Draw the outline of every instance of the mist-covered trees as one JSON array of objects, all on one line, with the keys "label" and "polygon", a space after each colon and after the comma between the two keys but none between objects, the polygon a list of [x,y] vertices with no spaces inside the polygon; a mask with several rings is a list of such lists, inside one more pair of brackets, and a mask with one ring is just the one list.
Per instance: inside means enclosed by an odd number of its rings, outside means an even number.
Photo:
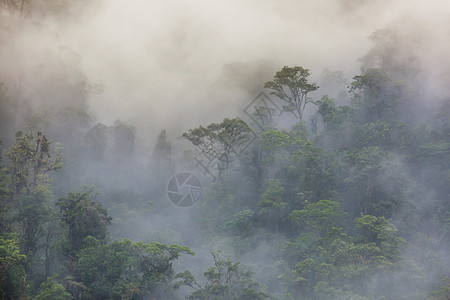
[{"label": "mist-covered trees", "polygon": [[[217,159],[220,167],[220,180],[205,186],[202,200],[191,213],[192,221],[187,221],[164,206],[165,184],[178,163],[175,148],[164,129],[153,141],[153,152],[147,153],[143,165],[137,159],[141,150],[133,127],[120,121],[108,126],[100,124],[78,131],[77,143],[61,145],[49,141],[48,134],[29,135],[18,132],[14,143],[3,153],[0,170],[1,229],[0,240],[0,286],[4,299],[24,297],[66,299],[176,299],[181,295],[194,299],[399,299],[441,298],[447,293],[446,284],[437,284],[448,275],[445,249],[448,242],[448,148],[447,111],[444,105],[432,126],[405,123],[400,99],[407,96],[400,87],[381,70],[370,70],[353,81],[353,101],[345,106],[325,95],[316,103],[316,133],[304,120],[289,129],[272,126],[257,130],[238,117],[189,130],[182,136],[207,157]],[[214,251],[212,265],[202,271],[178,258],[194,255],[190,248],[179,246],[175,241],[194,239],[198,248],[222,249],[226,259]],[[75,190],[72,186],[92,179],[100,188]],[[45,115],[36,115],[28,129],[34,131],[45,123]],[[63,167],[61,154],[53,150],[53,144],[75,161]],[[166,222],[164,230],[154,232],[150,222]],[[183,227],[187,237],[173,234],[175,226]],[[126,238],[129,233],[144,237],[140,243]],[[423,251],[412,256],[409,250],[419,244]],[[71,111],[74,120],[83,119],[83,113]],[[433,273],[439,280],[426,276]]]},{"label": "mist-covered trees", "polygon": [[395,122],[398,117],[398,104],[402,101],[402,97],[405,87],[402,83],[394,80],[390,78],[388,73],[381,69],[370,69],[362,75],[355,76],[353,81],[350,87],[350,91],[353,95],[353,106],[360,111],[359,117],[366,122],[385,121]]},{"label": "mist-covered trees", "polygon": [[287,104],[283,105],[283,109],[296,115],[296,117],[302,120],[304,111],[308,103],[315,103],[308,95],[309,93],[315,91],[320,87],[317,84],[308,82],[308,78],[310,74],[309,70],[299,66],[292,67],[284,66],[281,70],[276,73],[272,81],[267,81],[263,86],[271,90],[271,94],[276,96]]},{"label": "mist-covered trees", "polygon": [[[408,90],[406,82],[395,81],[385,69],[369,69],[355,77],[350,89],[351,100],[348,105],[338,105],[335,100],[325,95],[317,103],[318,109],[313,119],[317,132],[307,134],[295,127],[290,129],[267,128],[260,133],[259,138],[240,158],[241,168],[233,166],[236,177],[262,183],[256,195],[257,203],[245,200],[245,194],[236,182],[224,175],[224,181],[215,184],[208,190],[202,206],[204,233],[211,238],[220,236],[228,241],[236,256],[243,257],[258,245],[277,244],[273,260],[278,262],[278,286],[272,286],[288,299],[368,299],[409,297],[417,300],[428,296],[423,270],[424,262],[407,255],[412,244],[430,241],[429,249],[446,249],[444,231],[423,233],[426,237],[435,236],[435,242],[418,235],[419,223],[436,229],[446,227],[442,212],[448,210],[444,184],[436,184],[441,201],[423,194],[424,185],[419,182],[427,179],[419,172],[415,172],[418,165],[429,169],[433,160],[439,157],[441,170],[447,170],[447,151],[448,135],[438,133],[444,123],[435,122],[434,129],[405,118],[405,104],[413,94]],[[441,262],[442,266],[434,265],[433,269],[443,276],[449,273],[443,270],[448,263],[427,251],[421,257]],[[433,173],[432,177],[435,183],[443,178],[443,173]],[[415,287],[409,288],[400,283],[407,278]],[[262,262],[258,267],[265,269]],[[426,206],[428,211],[419,209]],[[430,143],[430,138],[438,142]]]},{"label": "mist-covered trees", "polygon": [[46,136],[39,131],[36,138],[31,135],[25,135],[21,132],[16,132],[16,143],[7,152],[8,163],[5,168],[5,187],[7,191],[3,198],[4,209],[1,222],[3,229],[7,232],[12,231],[19,228],[21,235],[20,243],[22,252],[32,256],[38,249],[38,241],[42,236],[45,229],[45,224],[51,216],[52,208],[51,204],[52,194],[49,183],[49,173],[56,171],[62,167],[61,157],[51,150],[50,143]]},{"label": "mist-covered trees", "polygon": [[173,294],[172,281],[175,275],[172,264],[181,254],[194,254],[189,248],[176,245],[167,245],[160,243],[145,244],[141,242],[132,243],[129,239],[122,242],[110,242],[109,227],[112,219],[102,204],[95,200],[90,189],[80,192],[71,192],[67,195],[56,200],[51,190],[52,182],[49,175],[63,167],[61,156],[53,151],[47,136],[39,132],[36,137],[16,132],[16,143],[5,152],[6,163],[2,163],[0,170],[0,195],[2,201],[0,243],[0,294],[2,299],[25,298],[29,295],[35,295],[36,299],[78,299],[112,297],[132,297],[142,299],[150,296]]},{"label": "mist-covered trees", "polygon": [[48,299],[59,300],[69,300],[73,299],[71,294],[67,292],[63,285],[54,281],[56,276],[52,276],[54,277],[48,277],[46,281],[41,284],[40,287],[39,291],[35,298],[35,299],[42,300]]},{"label": "mist-covered trees", "polygon": [[0,287],[1,297],[4,298],[11,295],[18,294],[19,286],[21,278],[25,275],[23,264],[26,261],[27,257],[21,250],[19,246],[19,242],[16,235],[12,234],[6,234],[3,230],[0,239]]},{"label": "mist-covered trees", "polygon": [[245,121],[238,118],[231,119],[225,118],[222,123],[213,123],[205,127],[201,126],[195,129],[191,129],[187,132],[183,133],[183,137],[190,141],[195,146],[207,157],[212,160],[217,159],[220,163],[219,169],[228,169],[233,161],[233,153],[236,154],[240,152],[240,148],[252,138],[252,131]]},{"label": "mist-covered trees", "polygon": [[[447,299],[450,264],[448,260],[449,227],[450,106],[444,101],[429,105],[428,98],[417,94],[403,76],[402,66],[392,65],[387,49],[396,42],[387,32],[374,35],[381,48],[350,84],[348,94],[341,90],[346,81],[341,72],[328,72],[327,95],[309,80],[310,70],[300,67],[283,67],[266,86],[276,101],[282,101],[284,112],[292,112],[299,118],[291,125],[282,113],[278,120],[271,108],[258,106],[253,113],[260,126],[246,122],[238,117],[228,118],[187,130],[181,137],[192,145],[171,140],[169,134],[175,129],[150,128],[158,134],[148,139],[129,123],[118,121],[108,125],[100,123],[87,112],[86,99],[92,88],[78,67],[79,59],[70,51],[63,51],[53,58],[53,65],[65,69],[39,81],[37,95],[49,96],[45,81],[54,79],[58,86],[53,97],[62,98],[55,107],[49,107],[47,101],[25,113],[27,120],[18,120],[17,106],[4,83],[0,88],[0,136],[3,140],[0,167],[0,298],[9,299],[242,299]],[[195,208],[180,210],[166,200],[167,180],[182,168],[185,172],[217,171],[218,180],[201,177],[203,198]],[[409,105],[414,103],[430,117],[413,118]],[[200,169],[192,148],[200,155],[208,170]],[[213,251],[212,263],[206,263],[211,249],[220,249],[222,253]],[[13,127],[23,127],[24,132],[14,133]],[[382,59],[378,67],[372,63],[378,58]],[[313,92],[320,100],[314,101],[310,98]]]},{"label": "mist-covered trees", "polygon": [[261,291],[258,283],[252,279],[251,272],[247,270],[239,262],[235,263],[228,259],[224,259],[220,257],[220,251],[211,252],[214,260],[214,264],[203,273],[207,281],[203,286],[197,282],[190,272],[179,273],[176,277],[182,279],[178,285],[186,285],[196,290],[186,298],[188,299],[195,300],[218,299],[224,299],[228,300],[235,299],[250,299],[254,300],[273,299],[269,295]]},{"label": "mist-covered trees", "polygon": [[136,298],[141,299],[159,297],[175,298],[172,282],[176,278],[172,265],[173,261],[177,260],[181,254],[194,254],[189,248],[176,245],[167,245],[159,243],[146,244],[139,242],[134,243],[129,240],[115,241],[109,244],[90,236],[84,241],[85,245],[79,253],[76,269],[80,276],[80,280],[86,288],[82,293],[83,297],[104,298]]},{"label": "mist-covered trees", "polygon": [[67,247],[66,252],[69,257],[72,257],[81,249],[83,240],[90,235],[96,239],[105,240],[107,236],[107,226],[110,225],[111,219],[107,212],[100,203],[93,200],[89,192],[83,192],[81,193],[70,193],[65,197],[59,199],[56,204],[60,210],[62,223],[68,227],[67,242]]}]

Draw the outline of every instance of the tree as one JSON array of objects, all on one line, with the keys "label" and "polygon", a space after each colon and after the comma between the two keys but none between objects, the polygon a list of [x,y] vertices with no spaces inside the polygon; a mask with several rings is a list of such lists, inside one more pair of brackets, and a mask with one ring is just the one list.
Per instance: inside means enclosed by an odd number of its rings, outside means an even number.
[{"label": "tree", "polygon": [[68,241],[65,251],[68,257],[74,259],[76,252],[82,248],[82,242],[86,237],[91,236],[103,241],[108,234],[107,227],[110,224],[112,219],[100,203],[94,200],[91,195],[91,191],[86,192],[70,193],[65,197],[59,199],[56,203],[59,207],[63,224],[67,225],[68,229],[67,237]]},{"label": "tree", "polygon": [[39,291],[37,295],[34,299],[37,300],[71,300],[72,298],[71,294],[68,293],[62,284],[56,283],[54,281],[56,277],[56,275],[54,275],[41,284],[40,287]]},{"label": "tree", "polygon": [[203,286],[197,282],[191,272],[187,271],[177,274],[176,278],[183,279],[176,284],[176,288],[184,285],[189,286],[196,290],[186,298],[193,300],[229,300],[242,299],[255,300],[272,299],[272,297],[262,291],[257,282],[253,280],[250,272],[238,262],[234,263],[229,259],[222,259],[220,256],[220,251],[211,252],[215,264],[203,273],[207,281]]},{"label": "tree", "polygon": [[171,149],[171,144],[168,140],[167,142],[167,137],[166,130],[162,130],[159,135],[158,135],[156,144],[153,151],[152,156],[155,160],[162,161],[161,163],[164,163],[168,165],[172,164]]},{"label": "tree", "polygon": [[8,89],[4,82],[0,82],[0,139],[7,144],[10,140],[11,137],[9,132],[13,132],[12,129],[14,125],[17,106],[11,98],[7,94]]},{"label": "tree", "polygon": [[297,149],[301,146],[302,142],[302,138],[295,136],[291,136],[288,133],[274,129],[269,129],[261,134],[261,147],[265,155],[264,156],[263,160],[265,164],[269,165],[274,163],[276,155],[278,155],[281,153],[292,152],[293,149]]},{"label": "tree", "polygon": [[56,171],[62,168],[62,158],[58,154],[54,155],[51,150],[50,143],[45,134],[38,132],[36,139],[31,135],[25,135],[20,131],[16,133],[16,143],[7,151],[6,155],[9,161],[6,167],[6,172],[8,176],[9,189],[12,197],[10,200],[14,210],[15,219],[19,221],[23,236],[23,251],[28,255],[30,251],[36,251],[36,241],[42,229],[42,225],[49,214],[51,210],[50,200],[53,196],[50,189],[48,173]]},{"label": "tree", "polygon": [[167,245],[165,244],[153,242],[149,244],[145,244],[141,242],[136,242],[133,246],[136,252],[139,269],[142,275],[143,284],[145,291],[150,291],[161,296],[165,295],[169,298],[175,298],[172,282],[176,277],[172,265],[173,261],[177,260],[181,254],[185,254],[194,255],[194,252],[187,247],[183,247],[176,244]]},{"label": "tree", "polygon": [[50,142],[42,132],[38,132],[36,139],[31,135],[24,135],[20,130],[16,134],[16,144],[11,147],[7,152],[6,155],[9,160],[7,171],[11,178],[11,186],[16,194],[33,191],[40,183],[45,181],[45,175],[49,172],[56,171],[62,167],[62,158],[58,155],[52,157]]},{"label": "tree", "polygon": [[387,72],[381,69],[368,69],[364,74],[354,77],[350,87],[350,92],[352,95],[352,106],[359,111],[359,117],[362,123],[369,122],[375,122],[380,119],[394,124],[398,119],[398,115],[399,113],[397,109],[400,102],[404,100],[402,97],[405,90],[405,84],[398,81],[394,81]]},{"label": "tree", "polygon": [[[11,192],[8,180],[7,168],[0,164],[0,232],[6,232],[11,225],[9,221],[8,211],[11,206]],[[0,150],[0,163],[1,161],[1,152]],[[0,145],[1,147],[1,140]]]},{"label": "tree", "polygon": [[213,123],[205,127],[201,126],[197,128],[188,130],[185,134],[184,132],[182,136],[191,142],[195,146],[199,148],[202,153],[209,159],[216,159],[220,162],[219,170],[223,169],[227,170],[230,166],[230,163],[233,162],[233,153],[238,154],[242,151],[244,151],[247,144],[253,136],[252,135],[252,131],[245,121],[238,118],[231,119],[225,118],[222,123]]},{"label": "tree", "polygon": [[325,123],[326,130],[330,131],[338,129],[352,116],[352,111],[350,107],[346,106],[336,106],[335,101],[327,96],[323,96],[317,103],[319,105],[318,112],[322,118]]},{"label": "tree", "polygon": [[[347,153],[346,157],[349,165],[349,172],[347,178],[343,181],[347,184],[350,193],[358,199],[359,211],[365,214],[382,214],[388,216],[392,213],[392,209],[400,204],[403,200],[405,179],[401,172],[393,172],[399,168],[396,157],[390,152],[384,151],[378,147],[366,147]],[[354,202],[351,209],[354,210],[357,208]]]},{"label": "tree", "polygon": [[151,176],[153,184],[153,190],[155,194],[161,195],[166,192],[165,188],[165,184],[170,178],[174,172],[175,166],[172,160],[171,145],[167,138],[166,130],[162,130],[158,136],[156,144],[153,151],[150,163],[150,168]]},{"label": "tree", "polygon": [[296,187],[299,194],[304,199],[310,201],[318,201],[322,199],[332,197],[337,183],[337,170],[339,161],[333,152],[328,152],[314,146],[311,141],[307,140],[301,147],[301,149],[295,152],[292,157],[295,168],[292,170],[291,177],[296,179]]},{"label": "tree", "polygon": [[303,210],[295,210],[290,213],[289,218],[292,222],[298,225],[306,225],[314,230],[318,230],[321,235],[325,235],[332,227],[341,227],[348,215],[342,208],[341,203],[324,199],[316,203],[308,203]]},{"label": "tree", "polygon": [[131,126],[119,120],[116,120],[111,128],[111,138],[112,148],[111,150],[114,161],[130,160],[134,158],[135,150],[135,140],[136,140],[134,127]]},{"label": "tree", "polygon": [[283,106],[284,111],[292,112],[298,119],[302,120],[304,111],[308,103],[314,103],[312,99],[308,97],[309,93],[316,90],[320,87],[314,83],[309,83],[307,80],[310,74],[309,70],[299,66],[292,67],[284,66],[280,71],[276,72],[273,81],[267,81],[263,86],[272,90],[271,94],[276,96],[288,104]]},{"label": "tree", "polygon": [[10,298],[14,296],[10,293],[16,293],[17,288],[18,284],[17,281],[21,279],[24,275],[23,269],[19,270],[16,270],[16,273],[20,273],[18,280],[14,280],[11,271],[16,267],[20,267],[21,264],[27,260],[27,256],[21,253],[18,243],[17,237],[12,235],[6,236],[0,235],[0,296],[2,299],[6,299],[8,293]]},{"label": "tree", "polygon": [[258,203],[260,209],[259,213],[261,217],[261,220],[274,230],[276,235],[278,235],[280,221],[281,222],[287,214],[288,209],[288,204],[282,198],[285,190],[278,179],[269,179],[267,190],[262,194],[261,199]]},{"label": "tree", "polygon": [[336,99],[340,103],[346,102],[348,96],[347,89],[348,83],[342,71],[335,70],[331,70],[326,67],[321,73],[318,80],[318,84],[320,85],[321,94],[331,96],[329,97]]},{"label": "tree", "polygon": [[446,300],[450,299],[450,279],[447,277],[442,280],[436,290],[432,291],[430,294],[431,298],[429,299],[434,300]]},{"label": "tree", "polygon": [[404,15],[395,19],[385,27],[377,30],[372,33],[369,38],[373,46],[361,60],[363,70],[367,70],[371,68],[378,68],[386,70],[397,79],[407,80],[415,86],[419,86],[419,90],[423,88],[427,74],[422,70],[424,66],[421,61],[421,57],[425,52],[428,46],[429,31],[425,28],[423,23],[408,16]]},{"label": "tree", "polygon": [[115,241],[110,244],[98,240],[90,236],[83,241],[84,246],[79,252],[76,267],[81,276],[79,286],[85,286],[84,296],[96,299],[137,299],[149,299],[161,294],[168,298],[173,298],[172,280],[175,274],[171,263],[178,259],[181,254],[194,254],[189,248],[176,245],[167,245],[159,243],[145,244],[141,242],[133,242],[127,239],[120,241]]},{"label": "tree", "polygon": [[[34,267],[40,264],[40,257],[36,256],[42,246],[39,242],[43,236],[53,210],[51,201],[53,197],[50,185],[49,173],[59,170],[62,166],[62,158],[51,150],[50,143],[45,134],[38,132],[36,136],[24,134],[20,131],[15,134],[16,143],[10,147],[6,153],[8,160],[6,166],[1,169],[0,195],[2,202],[1,235],[17,234],[16,238],[21,254],[25,255],[27,259],[21,260],[20,264],[16,264],[9,273],[10,287],[16,281],[15,292],[26,293],[28,280],[39,282],[38,276],[29,277],[32,272],[40,269]],[[46,267],[48,261],[45,261]]]},{"label": "tree", "polygon": [[379,217],[368,215],[362,215],[355,219],[355,227],[360,230],[361,238],[364,243],[376,243],[380,248],[385,257],[392,261],[397,261],[400,257],[402,248],[406,245],[406,241],[398,235],[398,230],[394,225],[383,217]]},{"label": "tree", "polygon": [[84,145],[86,149],[87,155],[91,157],[95,161],[105,161],[107,157],[108,140],[109,134],[109,129],[105,124],[98,123],[88,131],[84,137]]}]

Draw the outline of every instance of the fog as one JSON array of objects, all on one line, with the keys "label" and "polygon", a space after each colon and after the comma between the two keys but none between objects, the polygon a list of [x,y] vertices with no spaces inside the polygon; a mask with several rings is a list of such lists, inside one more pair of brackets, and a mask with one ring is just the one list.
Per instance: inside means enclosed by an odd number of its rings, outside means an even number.
[{"label": "fog", "polygon": [[[236,257],[255,271],[255,278],[273,292],[280,293],[280,286],[275,283],[280,265],[278,258],[272,253],[287,251],[282,246],[284,236],[273,234],[273,242],[260,239],[265,228],[251,231],[247,240],[258,245],[254,250],[233,250],[233,231],[204,241],[209,230],[223,233],[226,229],[208,228],[209,220],[202,220],[203,214],[222,209],[234,217],[246,208],[229,208],[205,202],[188,209],[177,208],[166,200],[167,181],[175,172],[188,170],[201,178],[206,199],[225,198],[236,207],[250,199],[255,207],[263,193],[257,176],[250,178],[251,164],[243,158],[235,159],[242,169],[231,169],[218,182],[193,166],[192,151],[195,147],[180,136],[189,129],[238,116],[251,124],[243,109],[261,92],[270,93],[264,86],[283,66],[301,66],[311,71],[310,80],[321,87],[311,94],[315,101],[327,94],[339,105],[350,105],[352,101],[348,89],[354,77],[374,68],[388,68],[392,81],[406,86],[402,96],[408,95],[410,102],[400,104],[399,121],[424,132],[439,123],[436,115],[450,97],[450,4],[440,0],[316,0],[294,1],[244,0],[143,1],[96,0],[53,3],[38,0],[34,4],[26,1],[22,12],[6,9],[10,1],[2,1],[0,8],[0,79],[9,102],[0,114],[2,150],[13,144],[15,130],[48,132],[53,144],[64,147],[64,168],[54,178],[53,192],[57,198],[91,184],[96,186],[97,198],[107,208],[114,219],[111,228],[111,238],[175,243],[189,247],[197,253],[194,257],[183,256],[175,267],[176,271],[190,270],[198,279],[212,262],[209,251],[221,248],[228,255]],[[411,161],[398,148],[380,162],[379,194],[394,195],[401,203],[386,215],[399,230],[409,231],[411,212],[424,211],[442,199],[446,190],[440,182],[430,188],[437,171],[429,169],[418,170],[423,162]],[[402,252],[406,259],[420,261],[424,256],[422,252],[430,251],[448,261],[448,242],[427,248],[425,238],[412,239]],[[287,151],[274,154],[272,163],[261,177],[266,189],[268,181],[291,174],[285,164],[292,163]],[[341,144],[355,138],[349,135],[326,136],[318,134],[318,147],[333,151],[348,149]],[[285,112],[274,119],[277,127],[289,130],[299,120]],[[167,130],[167,140],[172,146],[166,157],[157,151],[158,133]],[[389,276],[370,278],[373,299],[380,294]],[[438,240],[434,223],[422,220],[422,230],[429,240]],[[313,131],[311,120],[318,108],[310,104],[304,113],[305,130]],[[432,281],[439,281],[445,274],[432,267],[421,270]],[[343,199],[349,196],[346,189],[341,198],[344,209],[357,216],[360,208]],[[406,284],[392,289],[391,295],[401,295],[411,287]],[[285,228],[287,237],[294,241],[294,228]],[[325,121],[320,119],[318,133],[327,131]],[[286,191],[283,195],[302,197],[297,191]],[[190,289],[185,287],[180,292],[181,296],[189,295]],[[340,169],[337,175],[344,177],[349,175]],[[424,284],[428,291],[436,287]]]},{"label": "fog", "polygon": [[[431,73],[428,77],[434,87],[446,89],[443,78],[448,75],[448,68],[440,62],[449,50],[448,5],[442,1],[341,1],[229,1],[225,3],[218,1],[151,1],[106,1],[86,4],[59,18],[39,17],[35,26],[26,26],[18,21],[19,32],[3,39],[2,54],[3,76],[17,84],[17,77],[23,74],[23,90],[32,85],[30,72],[42,63],[52,72],[47,60],[49,55],[61,55],[61,47],[67,47],[76,58],[64,56],[56,58],[82,71],[90,82],[102,83],[103,91],[88,98],[89,111],[100,121],[109,124],[118,118],[127,121],[143,130],[148,130],[155,134],[161,128],[168,128],[174,136],[181,130],[197,125],[199,119],[209,122],[221,117],[239,114],[243,107],[257,95],[264,81],[270,79],[275,69],[285,65],[301,65],[311,70],[313,80],[317,80],[324,68],[342,71],[348,80],[357,74],[361,66],[360,60],[372,46],[369,36],[376,30],[392,26],[406,32],[409,44],[405,54],[417,53]],[[417,24],[410,32],[402,27],[411,24],[411,20]],[[249,84],[241,84],[245,78]],[[417,27],[426,33],[417,32]],[[211,113],[220,111],[220,116]]]}]

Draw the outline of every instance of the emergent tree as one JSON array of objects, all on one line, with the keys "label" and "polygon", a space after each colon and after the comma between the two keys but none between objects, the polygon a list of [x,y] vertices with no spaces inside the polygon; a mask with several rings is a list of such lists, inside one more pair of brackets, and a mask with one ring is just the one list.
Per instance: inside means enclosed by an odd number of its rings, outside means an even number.
[{"label": "emergent tree", "polygon": [[308,82],[308,78],[310,74],[309,70],[299,66],[292,67],[284,66],[280,71],[276,72],[273,81],[267,81],[263,86],[272,90],[271,94],[276,96],[288,104],[282,106],[285,111],[291,112],[298,118],[302,120],[304,110],[308,103],[315,103],[309,96],[308,98],[308,93],[315,91],[320,87],[317,84]]}]

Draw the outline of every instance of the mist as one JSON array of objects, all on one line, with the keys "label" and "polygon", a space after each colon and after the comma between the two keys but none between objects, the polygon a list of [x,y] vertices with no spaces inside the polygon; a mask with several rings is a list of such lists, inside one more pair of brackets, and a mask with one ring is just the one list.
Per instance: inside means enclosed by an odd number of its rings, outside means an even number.
[{"label": "mist", "polygon": [[[39,20],[39,26],[18,25],[22,29],[3,42],[3,75],[17,84],[17,76],[23,74],[23,86],[35,87],[26,78],[33,68],[43,64],[48,65],[48,52],[58,55],[62,46],[68,48],[78,58],[62,57],[63,62],[80,69],[89,81],[102,84],[103,91],[87,99],[90,112],[105,124],[121,119],[155,135],[160,128],[167,128],[172,135],[196,125],[199,119],[211,122],[219,117],[235,115],[262,90],[262,82],[269,79],[279,66],[299,64],[310,69],[316,82],[324,68],[339,70],[349,79],[357,74],[361,66],[358,60],[368,52],[372,45],[368,37],[376,30],[394,25],[395,30],[408,31],[402,17],[411,19],[426,32],[425,37],[414,29],[406,34],[413,35],[410,49],[430,68],[428,77],[433,88],[446,89],[442,76],[448,73],[446,66],[440,63],[449,46],[447,5],[439,1],[425,4],[421,1],[277,1],[233,1],[226,4],[216,1],[196,1],[188,4],[183,1],[164,2],[156,1],[150,3],[139,1],[125,4],[121,1],[105,1],[86,4],[67,17],[55,19],[49,17]],[[49,66],[44,75],[56,71]],[[214,111],[221,111],[221,116],[215,116]]]},{"label": "mist", "polygon": [[[37,180],[48,190],[46,203],[64,216],[61,199],[68,201],[70,193],[88,193],[106,209],[112,218],[105,236],[86,233],[105,247],[121,240],[176,244],[190,248],[197,254],[168,259],[167,286],[159,285],[150,293],[136,291],[135,297],[155,296],[159,299],[181,299],[190,295],[193,287],[185,283],[180,289],[172,288],[177,273],[189,270],[207,291],[206,270],[214,264],[214,250],[222,251],[220,256],[239,261],[253,273],[260,299],[389,299],[432,297],[449,277],[448,204],[448,115],[450,68],[450,5],[442,1],[399,0],[237,1],[105,1],[26,1],[0,0],[0,127],[2,177],[13,176],[10,150],[19,140],[16,130],[39,137],[46,134],[55,153],[61,155],[64,165],[47,171],[31,185],[35,191]],[[92,287],[73,287],[84,280],[81,266],[84,247],[72,244],[65,227],[50,229],[58,222],[42,221],[42,230],[36,230],[35,249],[22,248],[25,243],[18,237],[18,247],[34,261],[16,263],[33,274],[27,289],[23,291],[6,275],[5,295],[38,295],[41,283],[53,273],[74,299],[116,298],[118,294],[93,294]],[[281,107],[284,103],[263,86],[284,66],[301,66],[311,71],[308,80],[320,86],[309,95],[316,105],[308,104],[302,118],[281,109],[262,130],[244,110],[262,91]],[[309,284],[311,273],[301,273],[310,259],[324,256],[343,245],[369,246],[357,261],[378,252],[380,271],[360,275],[358,288],[350,288],[350,274],[336,286],[332,277]],[[227,161],[209,160],[204,151],[183,134],[194,128],[220,122],[226,118],[246,121],[254,138],[238,155],[231,153]],[[191,207],[182,209],[168,200],[169,180],[182,171],[200,177],[203,199]],[[25,232],[17,220],[26,192],[14,192],[5,179],[5,218],[0,223],[3,232]],[[327,225],[337,232],[326,231],[307,217],[312,205],[330,205],[320,201],[332,201],[337,217]],[[359,77],[369,74],[380,87],[381,102],[365,103],[373,91],[363,84],[352,90]],[[263,144],[274,131],[287,140],[269,151]],[[371,236],[363,221],[373,215],[381,231]],[[199,163],[217,162],[217,168],[202,169]],[[327,119],[326,109],[333,109],[334,119]]]}]

